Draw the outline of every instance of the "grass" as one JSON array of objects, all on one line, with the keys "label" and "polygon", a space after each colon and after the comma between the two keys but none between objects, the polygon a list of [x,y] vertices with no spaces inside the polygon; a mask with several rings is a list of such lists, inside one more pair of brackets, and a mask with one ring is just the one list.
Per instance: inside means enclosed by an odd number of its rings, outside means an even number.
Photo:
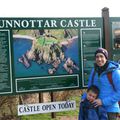
[{"label": "grass", "polygon": [[53,120],[51,118],[51,114],[50,113],[48,114],[37,114],[33,115],[25,116],[22,117],[22,120]]},{"label": "grass", "polygon": [[42,37],[41,37],[38,39],[38,42],[40,45],[51,44],[59,42],[55,39],[51,39],[53,38],[49,39]]}]

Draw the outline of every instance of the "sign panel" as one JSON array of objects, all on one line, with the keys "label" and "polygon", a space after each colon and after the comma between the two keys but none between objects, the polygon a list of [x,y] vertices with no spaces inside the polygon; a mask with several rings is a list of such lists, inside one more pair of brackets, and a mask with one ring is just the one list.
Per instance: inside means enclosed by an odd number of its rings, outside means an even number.
[{"label": "sign panel", "polygon": [[83,28],[85,29],[81,29],[81,35],[80,33],[81,37],[82,46],[81,49],[81,54],[83,54],[82,58],[81,56],[82,66],[82,75],[83,73],[82,83],[83,87],[86,87],[88,83],[88,78],[90,74],[91,69],[94,67],[95,58],[94,55],[95,52],[98,47],[102,47],[102,33],[101,28]]},{"label": "sign panel", "polygon": [[8,30],[0,30],[0,88],[1,94],[12,93],[12,75],[11,60],[11,52],[10,37],[10,31]]},{"label": "sign panel", "polygon": [[110,39],[111,37],[111,43],[110,47],[111,47],[112,58],[115,62],[116,61],[120,63],[120,53],[119,55],[120,51],[120,18],[110,18],[110,23],[111,27],[110,25],[111,31],[109,32],[111,32],[110,36],[111,35]]},{"label": "sign panel", "polygon": [[55,112],[66,111],[75,110],[76,108],[76,102],[74,101],[64,101],[60,102],[56,102],[46,103],[32,104],[22,105],[18,105],[18,114],[19,116],[24,115],[36,114],[41,113],[46,113]]},{"label": "sign panel", "polygon": [[102,18],[0,18],[0,77],[0,82],[1,80],[0,89],[0,94],[13,94],[34,92],[59,90],[72,89],[76,89],[84,87],[87,83],[87,78],[89,71],[91,67],[91,62],[93,62],[93,58],[94,50],[102,44]]}]

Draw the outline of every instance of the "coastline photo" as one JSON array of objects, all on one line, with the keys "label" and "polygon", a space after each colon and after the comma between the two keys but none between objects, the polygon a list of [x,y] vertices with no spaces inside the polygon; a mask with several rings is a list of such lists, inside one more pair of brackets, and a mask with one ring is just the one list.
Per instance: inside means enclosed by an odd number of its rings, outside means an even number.
[{"label": "coastline photo", "polygon": [[40,29],[34,30],[28,29],[26,30],[13,30],[13,42],[14,48],[13,46],[14,56],[14,63],[15,77],[29,77],[40,76],[59,75],[75,74],[79,73],[79,60],[78,55],[79,57],[78,48],[78,30],[74,29]]}]

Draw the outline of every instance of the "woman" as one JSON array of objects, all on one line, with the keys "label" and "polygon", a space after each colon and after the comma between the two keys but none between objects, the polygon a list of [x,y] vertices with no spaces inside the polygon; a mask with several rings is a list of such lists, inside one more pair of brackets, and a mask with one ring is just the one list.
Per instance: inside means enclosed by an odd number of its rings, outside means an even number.
[{"label": "woman", "polygon": [[[108,61],[108,53],[106,49],[102,48],[98,48],[95,53],[95,60],[96,62],[92,71],[91,72],[89,79],[88,87],[90,87],[92,84],[97,86],[100,90],[100,93],[99,98],[94,101],[95,107],[103,105],[106,110],[108,114],[109,120],[116,120],[120,119],[118,116],[118,113],[120,113],[120,109],[119,106],[118,101],[120,101],[120,65],[112,61]],[[112,80],[115,88],[115,91],[110,83],[108,79],[107,74],[109,72],[111,72],[112,76]],[[92,78],[93,76],[94,73],[94,79]]]}]

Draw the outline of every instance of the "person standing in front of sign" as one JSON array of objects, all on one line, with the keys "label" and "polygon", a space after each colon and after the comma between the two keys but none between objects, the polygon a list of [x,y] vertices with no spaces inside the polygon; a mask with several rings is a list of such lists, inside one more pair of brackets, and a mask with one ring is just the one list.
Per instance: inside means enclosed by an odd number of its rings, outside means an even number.
[{"label": "person standing in front of sign", "polygon": [[[102,105],[106,109],[108,116],[109,120],[116,120],[120,119],[118,115],[120,112],[120,108],[118,102],[119,100],[120,102],[120,64],[117,63],[113,61],[109,61],[108,58],[108,51],[106,49],[102,48],[98,48],[95,53],[95,61],[94,68],[93,68],[89,77],[88,88],[92,85],[96,85],[99,89],[100,91],[99,98],[95,100],[94,101],[95,107],[101,106]],[[110,82],[107,75],[108,75],[108,72],[111,72],[112,76],[112,78],[113,84],[115,89],[113,89],[113,87]],[[93,77],[94,75],[94,79]]]},{"label": "person standing in front of sign", "polygon": [[106,111],[102,106],[96,107],[93,106],[95,105],[91,103],[96,99],[97,99],[97,98],[99,94],[99,90],[97,86],[93,85],[91,85],[87,90],[87,96],[85,100],[83,101],[81,101],[80,105],[79,114],[79,118],[77,119],[82,120],[108,120],[107,112]]}]

